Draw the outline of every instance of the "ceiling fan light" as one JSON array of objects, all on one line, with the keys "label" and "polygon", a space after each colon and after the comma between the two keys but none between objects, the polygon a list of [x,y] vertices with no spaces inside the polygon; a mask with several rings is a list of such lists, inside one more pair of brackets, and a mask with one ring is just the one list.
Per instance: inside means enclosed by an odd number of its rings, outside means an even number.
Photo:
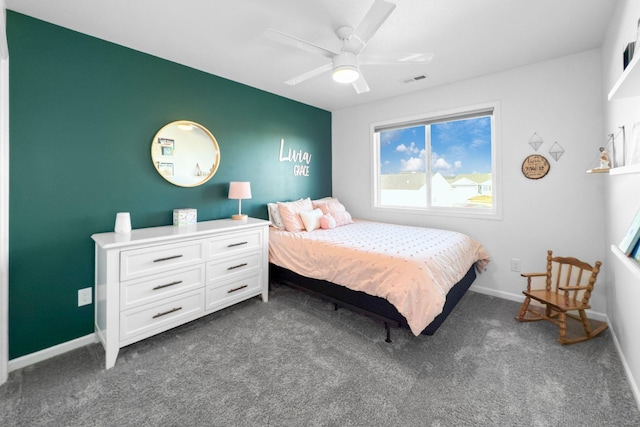
[{"label": "ceiling fan light", "polygon": [[358,79],[360,75],[357,56],[349,52],[343,52],[333,57],[333,72],[332,76],[334,81],[345,84],[352,83]]},{"label": "ceiling fan light", "polygon": [[355,67],[347,66],[340,66],[342,67],[335,68],[333,72],[333,80],[337,82],[346,84],[351,83],[357,80],[360,76],[359,70]]}]

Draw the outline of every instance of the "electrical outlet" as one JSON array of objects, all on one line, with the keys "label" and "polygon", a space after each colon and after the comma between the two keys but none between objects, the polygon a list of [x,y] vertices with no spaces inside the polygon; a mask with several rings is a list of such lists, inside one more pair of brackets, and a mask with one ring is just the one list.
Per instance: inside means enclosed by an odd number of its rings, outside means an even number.
[{"label": "electrical outlet", "polygon": [[522,263],[520,259],[511,259],[511,271],[518,272],[520,272],[522,268]]},{"label": "electrical outlet", "polygon": [[85,288],[83,289],[79,289],[78,292],[78,304],[79,308],[81,306],[88,305],[92,303],[92,288]]}]

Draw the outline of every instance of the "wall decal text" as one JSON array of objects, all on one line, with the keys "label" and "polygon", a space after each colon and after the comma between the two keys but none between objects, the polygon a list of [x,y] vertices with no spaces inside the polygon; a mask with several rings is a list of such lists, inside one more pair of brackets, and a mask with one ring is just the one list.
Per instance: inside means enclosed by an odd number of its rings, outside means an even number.
[{"label": "wall decal text", "polygon": [[288,148],[287,155],[283,155],[284,149],[284,139],[281,139],[280,144],[279,160],[282,162],[286,161],[295,163],[293,167],[293,172],[294,176],[309,176],[310,170],[310,166],[312,155],[306,151],[289,149]]}]

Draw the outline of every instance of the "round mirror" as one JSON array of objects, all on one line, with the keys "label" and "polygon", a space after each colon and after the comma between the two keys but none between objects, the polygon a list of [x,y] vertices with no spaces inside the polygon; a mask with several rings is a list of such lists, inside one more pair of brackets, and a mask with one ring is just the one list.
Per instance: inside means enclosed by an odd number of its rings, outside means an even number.
[{"label": "round mirror", "polygon": [[151,155],[154,166],[160,175],[174,185],[185,187],[194,187],[205,183],[214,175],[219,165],[220,157],[220,152],[218,144],[214,136],[204,126],[191,121],[181,120],[167,124],[157,132],[152,142]]}]

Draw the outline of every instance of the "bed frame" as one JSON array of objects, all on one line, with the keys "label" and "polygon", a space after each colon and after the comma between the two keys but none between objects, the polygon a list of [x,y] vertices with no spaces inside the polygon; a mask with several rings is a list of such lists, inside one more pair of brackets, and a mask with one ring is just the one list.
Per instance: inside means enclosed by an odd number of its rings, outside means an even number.
[{"label": "bed frame", "polygon": [[[333,303],[336,310],[340,307],[345,307],[383,322],[386,332],[386,342],[391,343],[390,330],[391,326],[408,328],[407,320],[397,310],[393,305],[383,298],[370,295],[360,291],[356,291],[327,281],[310,278],[299,275],[289,270],[270,263],[270,281],[283,284],[306,292]],[[448,293],[443,310],[420,334],[426,335],[433,335],[461,299],[476,278],[475,263],[468,271],[461,281],[452,287]]]}]

